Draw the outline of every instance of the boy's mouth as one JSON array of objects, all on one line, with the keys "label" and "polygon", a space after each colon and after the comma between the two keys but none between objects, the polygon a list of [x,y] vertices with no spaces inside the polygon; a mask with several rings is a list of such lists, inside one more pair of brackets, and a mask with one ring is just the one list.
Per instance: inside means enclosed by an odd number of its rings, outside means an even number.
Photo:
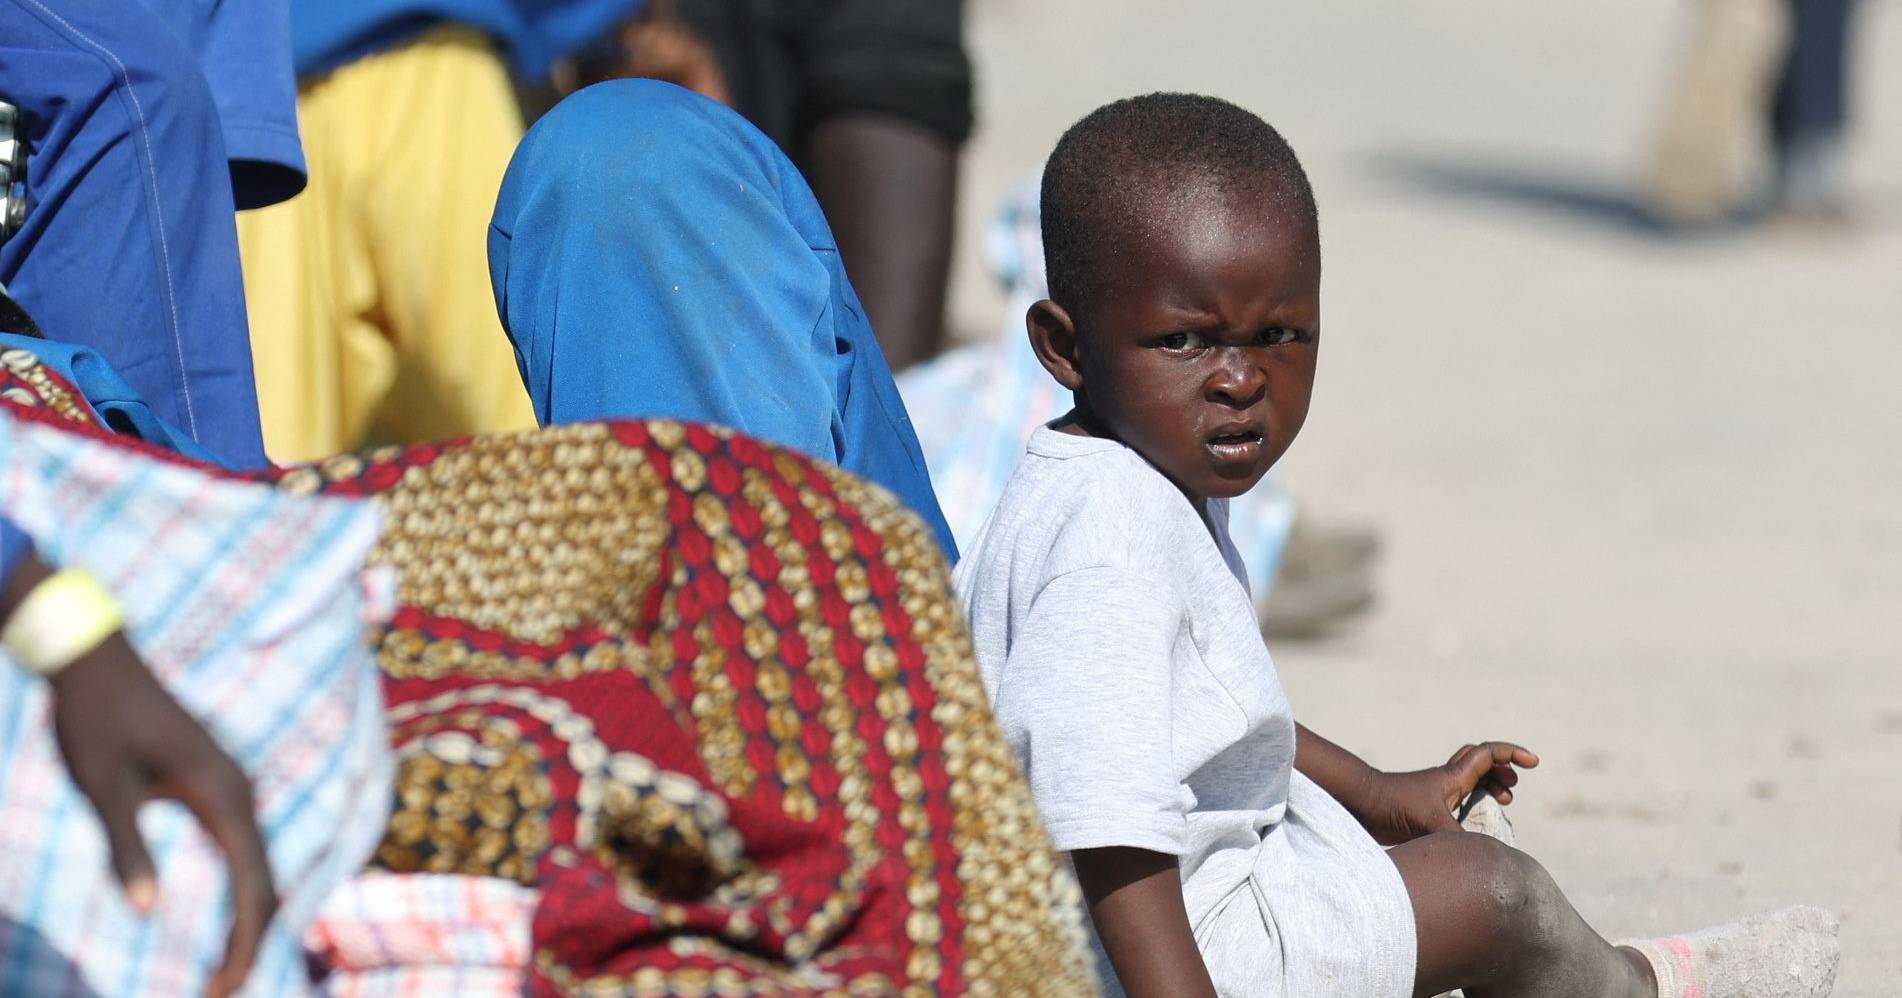
[{"label": "boy's mouth", "polygon": [[1206,438],[1205,445],[1212,455],[1223,463],[1252,461],[1259,455],[1264,443],[1263,433],[1253,429],[1239,427],[1225,429]]}]

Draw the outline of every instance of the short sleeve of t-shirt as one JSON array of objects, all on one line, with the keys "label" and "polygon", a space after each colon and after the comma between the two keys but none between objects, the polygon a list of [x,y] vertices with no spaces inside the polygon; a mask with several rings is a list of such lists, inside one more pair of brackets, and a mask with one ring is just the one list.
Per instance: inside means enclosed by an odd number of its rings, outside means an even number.
[{"label": "short sleeve of t-shirt", "polygon": [[[291,61],[291,0],[143,0],[144,5],[158,16],[196,56],[215,104],[230,166],[235,208],[243,210],[267,206],[292,197],[305,187],[306,168],[296,114],[296,82]],[[332,1],[318,6],[350,6]]]},{"label": "short sleeve of t-shirt", "polygon": [[1178,856],[1188,851],[1187,815],[1193,803],[1173,761],[1172,734],[1175,647],[1186,620],[1183,599],[1170,586],[1119,566],[1076,569],[1052,578],[1037,592],[1008,655],[993,707],[1026,771],[1036,803],[1055,846],[1061,851],[1124,845]]}]

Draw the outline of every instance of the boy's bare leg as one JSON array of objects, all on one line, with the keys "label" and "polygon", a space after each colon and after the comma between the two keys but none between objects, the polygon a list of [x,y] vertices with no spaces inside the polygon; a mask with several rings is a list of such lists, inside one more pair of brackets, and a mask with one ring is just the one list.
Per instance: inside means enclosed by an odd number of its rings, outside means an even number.
[{"label": "boy's bare leg", "polygon": [[1508,996],[1515,998],[1655,998],[1658,991],[1647,962],[1636,951],[1612,946],[1584,923],[1543,868],[1529,856],[1486,836],[1459,832],[1426,835],[1389,851],[1412,899],[1418,938],[1415,995],[1425,998],[1461,987],[1469,997]]}]

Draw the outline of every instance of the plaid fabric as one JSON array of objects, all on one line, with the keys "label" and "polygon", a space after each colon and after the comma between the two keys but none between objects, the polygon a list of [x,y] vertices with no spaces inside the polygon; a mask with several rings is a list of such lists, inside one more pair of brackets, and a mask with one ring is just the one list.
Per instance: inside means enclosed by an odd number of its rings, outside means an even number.
[{"label": "plaid fabric", "polygon": [[[298,940],[327,891],[362,866],[387,822],[392,764],[378,683],[363,628],[368,608],[358,574],[380,528],[373,507],[350,500],[298,498],[0,412],[0,505],[50,563],[87,567],[117,595],[128,617],[128,634],[160,680],[251,776],[282,906],[264,940],[248,993],[273,996],[305,993],[309,980]],[[158,909],[148,920],[135,916],[122,899],[97,817],[67,776],[51,732],[46,685],[10,662],[0,664],[0,988],[10,994],[196,995],[222,956],[230,916],[223,857],[183,806],[151,803],[140,815],[160,878]],[[10,387],[9,412],[25,415]]]},{"label": "plaid fabric", "polygon": [[[956,350],[899,374],[896,381],[918,434],[939,503],[961,551],[973,549],[977,533],[994,508],[1033,431],[1071,409],[1071,396],[1043,369],[1029,343],[1023,320],[1030,304],[1048,296],[1039,219],[1036,176],[1015,187],[1001,203],[986,234],[986,255],[994,275],[1010,296],[999,337]],[[1230,532],[1248,572],[1251,590],[1259,601],[1267,597],[1294,517],[1294,501],[1273,471],[1254,489],[1230,502]]]},{"label": "plaid fabric", "polygon": [[366,871],[335,890],[303,940],[315,966],[321,969],[322,993],[330,998],[426,998],[451,995],[461,998],[516,996],[523,993],[531,960],[531,924],[539,892],[510,881],[487,877]]}]

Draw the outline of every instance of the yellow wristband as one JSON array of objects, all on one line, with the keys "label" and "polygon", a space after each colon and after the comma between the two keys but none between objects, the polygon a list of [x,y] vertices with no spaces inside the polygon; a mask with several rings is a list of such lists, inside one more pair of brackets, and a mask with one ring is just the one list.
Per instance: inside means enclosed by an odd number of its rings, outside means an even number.
[{"label": "yellow wristband", "polygon": [[91,573],[70,567],[53,574],[33,589],[22,601],[0,631],[0,645],[25,668],[49,678],[89,652],[124,625],[117,601]]}]

